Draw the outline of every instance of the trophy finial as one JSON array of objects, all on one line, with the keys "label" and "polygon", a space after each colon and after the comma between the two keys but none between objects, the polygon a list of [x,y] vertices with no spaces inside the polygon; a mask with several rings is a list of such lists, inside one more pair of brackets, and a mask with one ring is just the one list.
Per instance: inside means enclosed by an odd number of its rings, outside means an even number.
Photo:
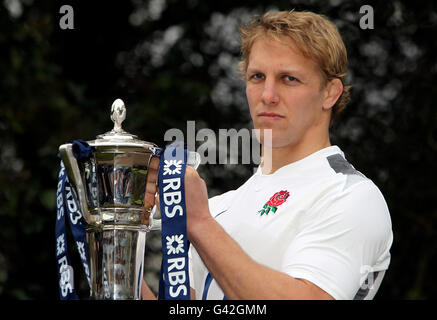
[{"label": "trophy finial", "polygon": [[111,119],[114,123],[113,133],[114,132],[123,132],[121,125],[124,120],[125,120],[126,116],[126,108],[124,102],[120,99],[116,99],[113,103],[111,107]]},{"label": "trophy finial", "polygon": [[123,100],[117,98],[113,103],[111,107],[111,111],[110,118],[114,122],[114,126],[112,130],[105,133],[97,136],[97,139],[104,139],[106,143],[113,141],[130,140],[137,139],[138,137],[129,133],[122,129],[122,123],[126,117],[126,108]]}]

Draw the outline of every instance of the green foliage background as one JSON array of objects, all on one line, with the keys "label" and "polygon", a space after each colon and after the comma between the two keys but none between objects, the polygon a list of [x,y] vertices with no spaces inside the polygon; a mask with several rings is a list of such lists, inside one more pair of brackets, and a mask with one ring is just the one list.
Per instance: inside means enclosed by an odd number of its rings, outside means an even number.
[{"label": "green foliage background", "polygon": [[[55,192],[59,162],[57,151],[59,145],[77,138],[92,140],[96,135],[110,130],[109,109],[114,99],[122,98],[127,105],[128,115],[124,125],[127,131],[162,146],[164,132],[172,127],[186,131],[187,120],[196,120],[196,129],[209,128],[217,132],[219,128],[251,128],[244,93],[244,86],[239,79],[236,64],[239,58],[238,24],[268,9],[291,10],[310,10],[327,15],[338,25],[348,49],[350,65],[348,80],[353,86],[351,103],[332,129],[332,141],[343,149],[351,162],[377,184],[385,196],[391,212],[394,234],[391,265],[376,299],[428,299],[437,297],[434,270],[436,266],[436,211],[437,89],[437,63],[436,58],[437,10],[436,1],[278,1],[259,1],[141,0],[104,2],[7,0],[0,4],[0,294],[3,299],[58,299],[56,268],[54,253]],[[199,172],[206,179],[211,196],[238,186],[250,176],[254,166],[232,165],[204,165]],[[361,30],[359,8],[366,3],[373,6],[375,15],[374,30]],[[74,30],[61,30],[59,8],[66,3],[74,8]],[[153,283],[159,265],[159,245],[151,241],[149,261],[151,273],[145,276]],[[75,270],[84,298],[87,294],[80,267]]]}]

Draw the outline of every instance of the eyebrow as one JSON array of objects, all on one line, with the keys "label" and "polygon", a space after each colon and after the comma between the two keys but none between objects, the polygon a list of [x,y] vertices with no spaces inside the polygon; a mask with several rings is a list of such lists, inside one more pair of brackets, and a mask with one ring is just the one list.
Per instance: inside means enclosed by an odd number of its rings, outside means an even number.
[{"label": "eyebrow", "polygon": [[[307,78],[302,71],[297,70],[290,67],[285,66],[285,67],[280,68],[278,73],[282,75],[288,74],[293,75],[300,79],[303,78],[301,79]],[[253,67],[248,67],[246,73],[263,73],[261,68],[255,66]]]}]

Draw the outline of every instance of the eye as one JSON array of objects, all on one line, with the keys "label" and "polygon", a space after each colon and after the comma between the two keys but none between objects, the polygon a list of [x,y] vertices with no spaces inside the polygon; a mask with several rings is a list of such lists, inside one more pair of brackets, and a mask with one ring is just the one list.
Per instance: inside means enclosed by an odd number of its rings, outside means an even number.
[{"label": "eye", "polygon": [[264,75],[261,73],[255,73],[248,76],[249,80],[260,80],[264,79]]},{"label": "eye", "polygon": [[298,79],[292,76],[286,75],[282,78],[287,82],[292,82],[299,81]]}]

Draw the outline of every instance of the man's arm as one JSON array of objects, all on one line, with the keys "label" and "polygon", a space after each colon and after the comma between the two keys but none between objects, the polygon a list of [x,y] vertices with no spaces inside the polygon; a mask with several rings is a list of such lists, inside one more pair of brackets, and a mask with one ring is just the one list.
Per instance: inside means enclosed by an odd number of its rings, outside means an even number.
[{"label": "man's arm", "polygon": [[195,290],[192,288],[190,288],[190,299],[192,300],[196,300]]},{"label": "man's arm", "polygon": [[142,279],[141,292],[141,299],[144,300],[157,300],[157,298],[145,281],[146,280]]},{"label": "man's arm", "polygon": [[317,286],[306,280],[294,278],[285,273],[274,270],[258,263],[249,257],[241,248],[212,217],[209,212],[206,185],[194,169],[187,167],[185,182],[187,213],[187,228],[189,240],[195,248],[205,265],[224,292],[227,299],[333,299],[330,295]]}]

